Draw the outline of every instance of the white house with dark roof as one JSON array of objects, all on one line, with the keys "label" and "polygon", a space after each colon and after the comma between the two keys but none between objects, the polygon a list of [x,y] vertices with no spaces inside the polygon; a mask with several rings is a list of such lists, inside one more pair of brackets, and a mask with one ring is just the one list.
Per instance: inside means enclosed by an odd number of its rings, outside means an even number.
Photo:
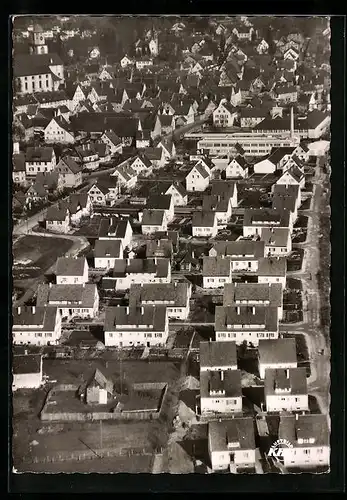
[{"label": "white house with dark roof", "polygon": [[299,468],[299,470],[304,470],[308,468],[323,466],[329,466],[330,462],[330,431],[328,421],[328,416],[325,414],[296,414],[288,416],[280,416],[278,437],[291,443],[292,447],[283,447],[282,451],[283,461],[283,465],[287,468]]},{"label": "white house with dark roof", "polygon": [[82,257],[60,257],[57,259],[55,275],[56,273],[56,282],[58,285],[63,284],[84,284],[88,282],[88,269],[89,269],[86,258]]},{"label": "white house with dark roof", "polygon": [[233,28],[232,33],[236,36],[238,40],[246,40],[250,41],[252,40],[252,36],[255,30],[252,26],[248,26],[244,25]]},{"label": "white house with dark roof", "polygon": [[141,228],[142,234],[146,235],[154,233],[158,231],[167,231],[167,216],[165,210],[148,209],[144,209],[142,215],[141,224]]},{"label": "white house with dark roof", "polygon": [[192,219],[192,233],[193,237],[203,237],[208,238],[216,236],[218,232],[217,217],[216,213],[212,211],[206,211],[202,212],[194,212]]},{"label": "white house with dark roof", "polygon": [[94,267],[97,269],[110,269],[114,267],[114,263],[116,259],[123,259],[123,248],[122,241],[116,239],[114,240],[96,240],[93,253],[94,255]]},{"label": "white house with dark roof", "polygon": [[179,182],[172,181],[174,182],[163,182],[160,190],[160,194],[171,195],[174,207],[177,206],[186,206],[188,202],[188,196],[186,191],[183,185]]},{"label": "white house with dark roof", "polygon": [[264,283],[262,284],[273,283],[281,283],[284,290],[286,286],[286,277],[287,263],[285,257],[268,257],[259,260],[257,273],[258,279],[258,283]]},{"label": "white house with dark roof", "polygon": [[250,107],[252,108],[242,108],[240,112],[240,124],[241,128],[252,128],[265,119],[268,115],[267,109],[256,108]]},{"label": "white house with dark roof", "polygon": [[268,412],[309,411],[307,380],[307,372],[305,367],[297,368],[285,368],[271,369],[269,368],[265,370],[264,389],[266,409]]},{"label": "white house with dark roof", "polygon": [[216,197],[230,199],[231,203],[231,207],[234,208],[238,206],[238,195],[237,182],[230,180],[214,180],[214,178],[211,182],[211,195]]},{"label": "white house with dark roof", "polygon": [[130,246],[132,238],[133,231],[129,220],[125,220],[113,218],[108,219],[106,218],[100,221],[98,237],[99,240],[115,240],[120,239],[122,242],[123,248]]},{"label": "white house with dark roof", "polygon": [[145,156],[147,155],[139,155],[129,162],[129,167],[133,169],[136,173],[137,175],[141,174],[142,175],[148,175],[152,173],[153,167],[152,162]]},{"label": "white house with dark roof", "polygon": [[66,234],[70,231],[70,214],[67,206],[61,207],[52,206],[47,209],[45,220],[46,224],[46,229],[50,231]]},{"label": "white house with dark roof", "polygon": [[212,112],[213,120],[213,125],[216,127],[233,127],[234,123],[237,116],[237,112],[233,106],[225,100],[221,100],[217,108]]},{"label": "white house with dark roof", "polygon": [[90,188],[87,192],[93,205],[97,205],[112,206],[118,197],[119,193],[119,184],[117,178],[111,176],[107,178],[103,177],[97,180]]},{"label": "white house with dark roof", "polygon": [[42,354],[26,354],[24,355],[14,355],[12,359],[12,373],[13,377],[12,384],[12,390],[23,389],[36,389],[40,387],[43,381],[42,377],[43,373],[42,368]]},{"label": "white house with dark roof", "polygon": [[128,190],[133,189],[136,185],[138,178],[136,171],[131,167],[126,165],[122,165],[124,166],[117,166],[114,171],[111,175],[111,177],[116,177],[118,180],[119,186],[124,188]]},{"label": "white house with dark roof", "polygon": [[192,288],[191,283],[181,282],[176,282],[172,283],[158,284],[150,283],[144,284],[140,283],[131,285],[129,295],[129,307],[134,306],[138,307],[151,305],[154,306],[159,305],[166,306],[169,318],[185,320],[187,319],[190,311],[190,300]]},{"label": "white house with dark roof", "polygon": [[274,184],[272,187],[272,193],[276,196],[287,196],[293,198],[294,198],[295,202],[294,210],[293,211],[297,213],[300,207],[302,202],[301,197],[301,186],[296,184],[287,184],[289,185],[281,184]]},{"label": "white house with dark roof", "polygon": [[189,192],[201,192],[206,190],[209,184],[210,180],[210,174],[206,167],[200,162],[194,165],[186,177],[186,190]]},{"label": "white house with dark roof", "polygon": [[39,345],[54,345],[58,343],[61,335],[61,314],[57,307],[43,307],[39,304],[36,306],[21,306],[12,308],[12,338],[14,344]]},{"label": "white house with dark roof", "polygon": [[256,272],[258,268],[258,261],[265,256],[265,250],[263,242],[251,240],[243,240],[242,239],[235,241],[217,241],[209,251],[209,256],[213,257],[217,256],[222,257],[227,257],[231,260],[232,273],[239,273]]},{"label": "white house with dark roof", "polygon": [[204,342],[200,342],[199,353],[200,367],[200,371],[220,371],[237,370],[237,354],[236,343],[230,342],[202,341]]},{"label": "white house with dark roof", "polygon": [[245,342],[250,345],[257,346],[260,339],[265,338],[278,339],[278,314],[277,307],[259,306],[254,306],[236,305],[234,306],[217,306],[215,312],[215,327],[216,341],[230,341],[235,342],[239,345]]},{"label": "white house with dark roof", "polygon": [[57,54],[47,53],[33,54],[17,54],[17,55],[14,61],[13,74],[17,88],[17,91],[22,94],[34,93],[34,92],[58,90],[59,86],[64,82],[64,66],[62,60]]},{"label": "white house with dark roof", "polygon": [[263,228],[261,236],[261,241],[264,241],[265,247],[265,257],[283,257],[289,255],[292,250],[292,246],[291,233],[289,228]]},{"label": "white house with dark roof", "polygon": [[136,308],[124,307],[106,307],[104,328],[105,342],[106,346],[124,347],[145,346],[149,347],[165,345],[169,331],[169,323],[167,310],[165,306],[143,306]]},{"label": "white house with dark roof", "polygon": [[236,178],[244,178],[248,177],[248,164],[244,158],[245,157],[243,157],[239,155],[229,161],[227,165],[225,170],[227,179]]},{"label": "white house with dark roof", "polygon": [[116,153],[122,153],[122,149],[123,145],[121,139],[111,130],[107,130],[101,135],[100,139],[103,143],[107,144],[110,149],[110,151],[112,155]]},{"label": "white house with dark roof", "polygon": [[283,210],[267,209],[263,208],[259,209],[254,209],[250,208],[245,210],[243,225],[243,237],[261,236],[263,228],[291,228],[290,219],[290,210]]},{"label": "white house with dark roof", "polygon": [[43,147],[28,147],[25,154],[25,163],[26,175],[29,177],[34,177],[40,172],[51,172],[55,169],[56,165],[56,156],[53,148],[45,146]]},{"label": "white house with dark roof", "polygon": [[147,197],[146,208],[149,210],[165,210],[166,219],[168,223],[172,221],[174,217],[174,204],[172,195],[168,194],[154,194]]},{"label": "white house with dark roof", "polygon": [[203,257],[203,269],[202,273],[203,277],[203,287],[208,289],[209,288],[222,288],[227,283],[232,283],[232,275],[231,262],[229,258],[217,257]]},{"label": "white house with dark roof", "polygon": [[232,473],[236,473],[240,470],[249,469],[251,470],[255,468],[256,460],[256,448],[255,439],[254,422],[252,417],[236,417],[229,420],[216,420],[208,423],[208,450],[211,462],[212,471],[224,471],[228,470]]},{"label": "white house with dark roof", "polygon": [[18,153],[13,152],[12,159],[12,180],[14,184],[19,184],[17,185],[25,186],[27,185],[26,174],[25,154],[19,152],[19,146],[18,148]]},{"label": "white house with dark roof", "polygon": [[283,316],[283,289],[280,283],[265,284],[255,283],[242,283],[234,282],[236,283],[225,284],[223,295],[223,307],[232,306],[262,306],[277,307],[278,311],[278,319],[281,320]]},{"label": "white house with dark roof", "polygon": [[86,284],[45,284],[39,285],[37,293],[37,306],[53,307],[58,308],[62,318],[70,318],[74,317],[89,318],[97,317],[99,305],[99,296],[97,288],[95,284]]},{"label": "white house with dark roof", "polygon": [[46,143],[75,144],[75,139],[73,130],[70,124],[60,115],[53,118],[44,129],[44,138]]},{"label": "white house with dark roof", "polygon": [[227,193],[225,196],[221,195],[207,195],[203,196],[202,211],[210,211],[215,212],[217,220],[217,224],[218,228],[222,228],[226,227],[231,217],[232,213],[232,204],[230,196],[229,197]]},{"label": "white house with dark roof", "polygon": [[296,343],[295,338],[280,338],[275,340],[271,339],[263,339],[259,340],[258,351],[258,362],[259,372],[261,379],[265,378],[266,369],[286,369],[297,368],[297,360]]},{"label": "white house with dark roof", "polygon": [[159,232],[155,234],[156,239],[151,239],[146,242],[146,258],[167,258],[171,260],[173,256],[174,250],[173,241],[166,236],[164,236],[165,232]]},{"label": "white house with dark roof", "polygon": [[61,158],[55,168],[55,171],[58,172],[62,180],[64,187],[70,188],[74,188],[79,186],[83,183],[82,174],[82,170],[81,166],[76,163],[70,156],[66,156]]},{"label": "white house with dark roof", "polygon": [[235,370],[219,371],[200,371],[200,402],[201,414],[205,416],[209,415],[212,416],[242,413],[242,400],[241,377],[241,371],[236,369]]},{"label": "white house with dark roof", "polygon": [[276,184],[289,185],[296,185],[300,186],[301,189],[304,189],[305,185],[305,176],[301,170],[297,167],[293,166],[289,168],[277,179]]},{"label": "white house with dark roof", "polygon": [[171,282],[171,264],[169,259],[165,258],[161,258],[133,259],[129,258],[127,259],[116,259],[114,265],[113,272],[110,277],[103,278],[102,283],[102,287],[106,290],[128,290],[133,283],[152,283],[159,284]]}]

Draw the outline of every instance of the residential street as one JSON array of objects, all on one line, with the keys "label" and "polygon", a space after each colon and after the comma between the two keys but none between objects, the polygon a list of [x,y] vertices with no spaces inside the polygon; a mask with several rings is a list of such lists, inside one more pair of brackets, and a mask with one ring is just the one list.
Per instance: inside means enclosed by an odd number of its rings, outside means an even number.
[{"label": "residential street", "polygon": [[[330,345],[328,345],[320,324],[320,298],[317,279],[317,273],[320,268],[319,243],[320,232],[319,214],[327,209],[327,204],[323,196],[322,184],[325,177],[318,160],[315,176],[313,179],[313,195],[310,210],[303,212],[305,215],[309,216],[306,242],[300,245],[305,251],[302,268],[300,272],[291,273],[297,278],[302,280],[303,315],[304,319],[302,323],[290,326],[285,324],[281,325],[281,331],[287,331],[290,333],[300,333],[305,335],[311,363],[311,375],[308,380],[309,386],[309,393],[317,398],[321,407],[322,413],[328,413],[330,397],[329,393],[330,385]],[[320,350],[324,350],[324,355],[319,354]]]}]

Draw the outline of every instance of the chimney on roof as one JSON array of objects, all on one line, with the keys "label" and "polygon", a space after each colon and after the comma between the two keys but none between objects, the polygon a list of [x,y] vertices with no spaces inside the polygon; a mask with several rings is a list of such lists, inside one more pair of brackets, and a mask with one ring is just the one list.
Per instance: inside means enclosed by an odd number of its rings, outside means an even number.
[{"label": "chimney on roof", "polygon": [[240,307],[237,307],[237,314],[240,315]]},{"label": "chimney on roof", "polygon": [[126,310],[126,314],[129,315],[129,308],[127,305]]},{"label": "chimney on roof", "polygon": [[52,287],[52,283],[50,281],[49,286],[50,289]]},{"label": "chimney on roof", "polygon": [[36,311],[36,307],[34,306],[32,306],[32,312],[34,315]]},{"label": "chimney on roof", "polygon": [[17,311],[19,316],[21,313],[21,306],[18,306]]},{"label": "chimney on roof", "polygon": [[221,381],[225,380],[224,379],[224,372],[225,371],[221,370],[220,375]]},{"label": "chimney on roof", "polygon": [[295,420],[297,421],[298,420],[298,416],[299,416],[297,412],[295,415]]},{"label": "chimney on roof", "polygon": [[144,313],[144,308],[145,307],[141,306],[141,315],[145,314]]},{"label": "chimney on roof", "polygon": [[289,379],[289,369],[286,369],[285,372],[286,378]]},{"label": "chimney on roof", "polygon": [[255,315],[255,308],[253,305],[252,310],[252,314]]}]

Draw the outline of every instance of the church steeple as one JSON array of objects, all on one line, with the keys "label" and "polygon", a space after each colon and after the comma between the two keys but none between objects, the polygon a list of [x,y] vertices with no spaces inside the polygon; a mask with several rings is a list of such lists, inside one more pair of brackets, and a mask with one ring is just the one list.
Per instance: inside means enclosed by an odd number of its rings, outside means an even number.
[{"label": "church steeple", "polygon": [[30,34],[30,53],[33,54],[47,54],[48,52],[48,47],[46,44],[45,38],[42,27],[40,25],[36,24],[33,26],[33,30]]}]

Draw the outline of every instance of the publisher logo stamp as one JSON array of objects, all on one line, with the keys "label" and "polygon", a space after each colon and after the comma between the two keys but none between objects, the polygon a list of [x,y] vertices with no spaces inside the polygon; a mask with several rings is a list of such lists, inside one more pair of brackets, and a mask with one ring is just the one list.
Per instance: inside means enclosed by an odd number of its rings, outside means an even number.
[{"label": "publisher logo stamp", "polygon": [[272,458],[279,461],[283,461],[283,449],[288,448],[293,448],[293,445],[288,440],[284,439],[278,439],[271,445],[269,451],[267,455],[268,458]]}]

